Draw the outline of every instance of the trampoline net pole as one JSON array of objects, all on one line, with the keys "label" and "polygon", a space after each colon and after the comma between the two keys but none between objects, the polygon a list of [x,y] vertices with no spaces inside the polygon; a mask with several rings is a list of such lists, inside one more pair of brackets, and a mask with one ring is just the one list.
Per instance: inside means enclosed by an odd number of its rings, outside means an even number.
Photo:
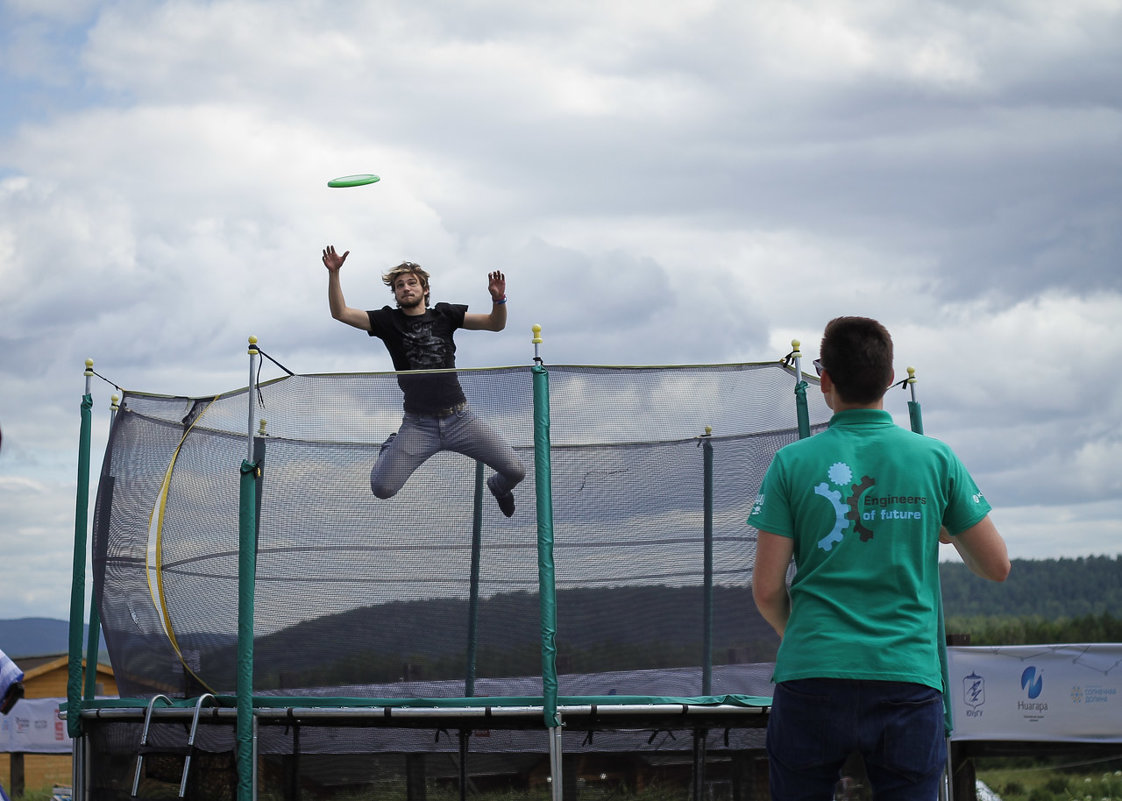
[{"label": "trampoline net pole", "polygon": [[[944,719],[945,729],[948,739],[953,729],[953,711],[949,691],[949,672],[944,611],[941,596],[941,582],[937,587],[939,591],[938,604],[938,642],[940,665],[944,690]],[[915,388],[916,379],[914,367],[907,367],[908,377],[905,382],[911,393],[911,397],[908,402],[908,406],[911,430],[917,434],[924,435],[921,406],[916,399]]]},{"label": "trampoline net pole", "polygon": [[253,426],[255,389],[254,370],[257,355],[256,338],[250,337],[250,379],[247,392],[249,409],[248,442],[248,457],[241,465],[240,476],[238,518],[239,529],[238,584],[238,622],[236,688],[237,712],[237,801],[253,801],[255,785],[255,728],[253,718],[254,587],[256,573],[257,519],[257,488],[258,466],[253,460],[255,447]]},{"label": "trampoline net pole", "polygon": [[467,643],[465,677],[465,697],[473,697],[478,643],[479,589],[480,578],[484,472],[484,463],[477,461],[475,467],[472,534]]},{"label": "trampoline net pole", "polygon": [[806,381],[800,380],[796,385],[795,389],[798,433],[800,439],[804,439],[810,436],[810,427],[806,393],[808,385]]},{"label": "trampoline net pole", "polygon": [[549,375],[539,361],[533,368],[535,473],[538,535],[538,562],[542,656],[543,716],[547,727],[558,727],[557,700],[558,684],[556,666],[556,606],[553,549],[553,528],[550,459]]},{"label": "trampoline net pole", "polygon": [[[72,591],[69,628],[69,652],[67,694],[68,705],[67,728],[70,738],[77,738],[81,732],[80,710],[82,695],[82,659],[85,589],[85,559],[88,534],[88,508],[92,406],[91,384],[93,360],[86,360],[85,391],[81,404],[80,440],[79,444],[73,563]],[[94,670],[95,666],[91,664],[88,669]]]},{"label": "trampoline net pole", "polygon": [[703,588],[704,595],[703,616],[702,695],[710,695],[712,686],[713,610],[714,579],[713,574],[713,450],[710,431],[708,429],[701,442],[703,453]]}]

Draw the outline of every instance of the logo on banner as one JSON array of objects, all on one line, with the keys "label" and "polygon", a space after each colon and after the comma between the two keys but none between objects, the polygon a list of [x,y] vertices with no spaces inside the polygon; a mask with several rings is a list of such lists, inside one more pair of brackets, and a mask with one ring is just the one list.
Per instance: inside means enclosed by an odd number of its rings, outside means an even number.
[{"label": "logo on banner", "polygon": [[966,713],[967,717],[981,717],[984,711],[980,708],[985,702],[985,681],[983,677],[973,672],[963,678],[963,696],[964,702],[968,709]]},{"label": "logo on banner", "polygon": [[1043,675],[1037,676],[1035,666],[1030,666],[1022,673],[1021,680],[1021,685],[1022,689],[1027,691],[1027,695],[1029,699],[1036,699],[1041,693],[1043,685]]},{"label": "logo on banner", "polygon": [[1036,722],[1044,718],[1048,708],[1047,701],[1039,700],[1043,690],[1043,674],[1037,672],[1036,666],[1029,666],[1022,673],[1020,681],[1021,688],[1026,697],[1018,701],[1017,708],[1023,713],[1023,718],[1029,722]]},{"label": "logo on banner", "polygon": [[1088,704],[1086,705],[1109,703],[1118,693],[1118,689],[1114,687],[1106,687],[1099,685],[1090,685],[1086,686],[1074,685],[1071,691],[1071,699],[1074,704]]}]

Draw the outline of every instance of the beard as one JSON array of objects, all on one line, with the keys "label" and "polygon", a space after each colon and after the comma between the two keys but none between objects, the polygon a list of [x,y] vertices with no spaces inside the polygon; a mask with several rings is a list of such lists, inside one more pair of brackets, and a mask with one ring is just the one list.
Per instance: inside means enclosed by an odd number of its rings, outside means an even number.
[{"label": "beard", "polygon": [[405,301],[398,300],[398,306],[402,309],[407,309],[414,310],[425,304],[425,296],[422,294],[411,300]]}]

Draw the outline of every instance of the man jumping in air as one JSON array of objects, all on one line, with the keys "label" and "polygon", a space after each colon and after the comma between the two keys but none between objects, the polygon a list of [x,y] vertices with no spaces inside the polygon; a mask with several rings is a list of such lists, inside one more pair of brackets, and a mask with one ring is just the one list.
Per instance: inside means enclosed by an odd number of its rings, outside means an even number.
[{"label": "man jumping in air", "polygon": [[483,462],[496,471],[486,482],[505,517],[513,516],[515,505],[512,490],[525,477],[525,467],[508,442],[470,410],[455,372],[408,374],[404,372],[455,368],[453,332],[457,329],[503,331],[507,320],[505,276],[499,271],[489,273],[488,289],[493,300],[490,314],[467,314],[467,305],[443,303],[429,304],[429,274],[414,262],[403,262],[382,276],[397,301],[397,307],[366,311],[346,306],[339,273],[350,251],[339,255],[331,244],[323,250],[322,262],[328,271],[328,298],[332,317],[382,339],[392,359],[404,397],[404,416],[399,430],[385,441],[370,475],[373,495],[386,500],[396,494],[421,464],[441,450],[454,451]]}]

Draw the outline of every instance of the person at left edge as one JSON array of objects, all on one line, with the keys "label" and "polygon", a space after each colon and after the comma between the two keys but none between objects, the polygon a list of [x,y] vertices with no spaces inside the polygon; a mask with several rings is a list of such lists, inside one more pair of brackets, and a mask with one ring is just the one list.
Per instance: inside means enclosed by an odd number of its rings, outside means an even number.
[{"label": "person at left edge", "polygon": [[525,466],[509,444],[469,407],[455,372],[410,375],[406,372],[455,368],[454,333],[457,329],[503,331],[507,319],[506,278],[497,270],[488,274],[488,289],[493,303],[489,314],[467,313],[467,305],[440,302],[430,306],[429,273],[416,263],[404,261],[381,276],[395,298],[398,307],[364,311],[346,305],[339,274],[350,251],[339,254],[331,244],[323,250],[322,261],[328,272],[328,298],[332,317],[381,339],[390,353],[403,395],[404,416],[399,430],[385,441],[371,473],[371,488],[376,497],[386,499],[396,494],[421,464],[441,450],[454,451],[483,462],[496,471],[486,482],[504,515],[510,518],[515,510],[513,489],[525,477]]}]

